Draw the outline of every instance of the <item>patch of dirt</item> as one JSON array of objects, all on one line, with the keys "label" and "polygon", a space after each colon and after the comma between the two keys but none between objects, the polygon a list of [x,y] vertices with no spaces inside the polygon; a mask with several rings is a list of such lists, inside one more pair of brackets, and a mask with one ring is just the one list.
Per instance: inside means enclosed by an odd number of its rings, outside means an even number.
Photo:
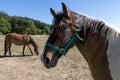
[{"label": "patch of dirt", "polygon": [[51,69],[46,69],[43,65],[40,60],[40,56],[44,47],[44,45],[47,39],[47,36],[41,35],[39,36],[32,36],[33,38],[40,47],[39,49],[40,53],[39,57],[34,54],[33,56],[30,56],[30,52],[28,48],[26,48],[25,53],[28,56],[23,57],[21,51],[22,53],[22,46],[17,46],[13,44],[11,50],[13,56],[11,57],[3,57],[4,49],[4,36],[0,36],[0,45],[1,43],[0,50],[0,80],[93,80],[90,74],[90,71],[86,62],[79,52],[76,47],[74,47],[71,49],[69,51],[66,56],[61,57],[56,67]]}]

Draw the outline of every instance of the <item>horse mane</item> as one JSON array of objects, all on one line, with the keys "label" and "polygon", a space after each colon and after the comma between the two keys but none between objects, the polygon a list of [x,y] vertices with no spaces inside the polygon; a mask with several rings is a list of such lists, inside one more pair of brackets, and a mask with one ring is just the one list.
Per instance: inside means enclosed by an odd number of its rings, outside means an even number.
[{"label": "horse mane", "polygon": [[38,45],[36,43],[30,35],[28,35],[30,39],[31,44],[35,47]]},{"label": "horse mane", "polygon": [[[104,37],[107,37],[107,35],[114,35],[115,36],[119,34],[117,33],[120,33],[120,32],[114,29],[115,28],[110,26],[112,25],[108,25],[108,23],[103,20],[101,20],[95,19],[85,15],[81,14],[71,11],[70,10],[71,14],[71,18],[73,22],[73,23],[75,26],[75,31],[79,32],[81,29],[82,27],[83,31],[82,29],[83,32],[82,33],[83,38],[87,37],[92,34],[97,33]],[[52,24],[56,23],[56,20],[58,20],[57,24],[58,22],[59,24],[59,21],[63,19],[63,15],[64,16],[62,11],[60,12],[58,12],[58,14],[57,19],[55,18],[53,18]],[[77,21],[76,19],[77,17]],[[120,34],[118,35],[120,36]]]},{"label": "horse mane", "polygon": [[97,19],[91,18],[87,16],[73,12],[72,13],[74,14],[80,17],[78,18],[81,18],[80,21],[76,21],[78,22],[74,24],[77,24],[76,31],[79,31],[82,26],[84,37],[86,37],[94,33],[97,33],[104,37],[107,37],[107,35],[114,35],[115,36],[119,34],[119,36],[120,36],[119,32],[120,34],[120,32],[115,29],[113,28],[115,27],[113,27],[103,20],[99,20]]},{"label": "horse mane", "polygon": [[83,28],[84,36],[87,36],[94,33],[98,33],[102,35],[104,37],[106,37],[107,33],[107,32],[109,29],[109,27],[105,25],[106,24],[102,21],[91,19],[85,19],[83,23]]}]

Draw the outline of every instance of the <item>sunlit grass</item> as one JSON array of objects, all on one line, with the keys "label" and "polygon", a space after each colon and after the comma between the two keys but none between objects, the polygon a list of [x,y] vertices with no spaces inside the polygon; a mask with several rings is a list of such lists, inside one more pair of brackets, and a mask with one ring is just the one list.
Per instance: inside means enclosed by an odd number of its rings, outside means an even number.
[{"label": "sunlit grass", "polygon": [[[40,57],[43,50],[48,37],[47,35],[31,35],[32,37],[35,41],[39,47],[40,56],[24,56],[26,57],[21,56],[22,54],[22,52],[23,46],[14,45],[14,43],[11,48],[11,52],[13,57],[1,57],[0,60],[0,80],[91,80],[90,78],[90,74],[88,66],[86,62],[82,56],[81,55],[81,54],[75,46],[68,51],[66,56],[63,56],[60,58],[56,67],[49,70],[45,68],[40,60]],[[3,55],[4,51],[4,40],[5,36],[1,35],[0,36],[0,56]],[[31,55],[30,51],[29,51],[28,47],[26,47],[25,52],[26,55]],[[36,55],[33,50],[34,55]],[[31,45],[31,49],[33,49],[32,47]],[[8,52],[7,55],[9,55]],[[18,56],[13,56],[16,55]]]}]

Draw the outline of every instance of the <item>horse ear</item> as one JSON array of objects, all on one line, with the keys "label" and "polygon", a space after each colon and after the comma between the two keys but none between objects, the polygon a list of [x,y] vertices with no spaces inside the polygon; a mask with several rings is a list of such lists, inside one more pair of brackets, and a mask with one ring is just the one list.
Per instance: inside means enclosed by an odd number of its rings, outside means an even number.
[{"label": "horse ear", "polygon": [[64,14],[69,17],[70,16],[70,12],[66,5],[62,2],[62,9]]},{"label": "horse ear", "polygon": [[58,12],[56,12],[51,8],[50,7],[50,11],[53,16],[56,17],[57,13]]}]

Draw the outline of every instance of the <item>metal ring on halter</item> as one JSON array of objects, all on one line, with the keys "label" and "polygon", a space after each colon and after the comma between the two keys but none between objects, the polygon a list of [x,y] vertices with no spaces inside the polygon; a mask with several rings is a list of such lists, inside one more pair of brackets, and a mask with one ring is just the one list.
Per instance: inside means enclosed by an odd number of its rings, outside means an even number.
[{"label": "metal ring on halter", "polygon": [[65,51],[67,51],[63,48],[60,49],[60,54],[61,52],[64,56],[65,55]]}]

